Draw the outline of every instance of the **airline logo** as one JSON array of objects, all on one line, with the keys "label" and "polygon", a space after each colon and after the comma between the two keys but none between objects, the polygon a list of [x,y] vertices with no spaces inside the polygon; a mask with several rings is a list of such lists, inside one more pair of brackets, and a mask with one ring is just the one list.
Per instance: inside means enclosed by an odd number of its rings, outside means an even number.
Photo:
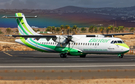
[{"label": "airline logo", "polygon": [[102,43],[106,43],[112,39],[100,39],[92,38],[94,39],[90,39],[89,42],[97,42]]}]

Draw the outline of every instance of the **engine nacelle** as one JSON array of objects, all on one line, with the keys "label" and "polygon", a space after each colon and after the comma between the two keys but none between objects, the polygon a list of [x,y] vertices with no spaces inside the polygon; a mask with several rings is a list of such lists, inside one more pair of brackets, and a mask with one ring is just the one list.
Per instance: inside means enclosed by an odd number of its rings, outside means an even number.
[{"label": "engine nacelle", "polygon": [[68,55],[74,56],[83,55],[83,52],[80,50],[76,49],[72,49],[68,51]]},{"label": "engine nacelle", "polygon": [[66,42],[66,38],[63,36],[59,36],[61,35],[55,37],[58,37],[56,38],[56,42],[61,43],[65,43]]}]

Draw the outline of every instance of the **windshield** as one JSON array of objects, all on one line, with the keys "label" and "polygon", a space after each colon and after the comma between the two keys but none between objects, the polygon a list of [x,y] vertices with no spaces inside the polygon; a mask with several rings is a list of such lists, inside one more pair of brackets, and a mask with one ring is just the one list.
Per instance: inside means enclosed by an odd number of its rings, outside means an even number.
[{"label": "windshield", "polygon": [[125,43],[121,40],[115,40],[110,42],[112,43],[110,44],[121,43]]}]

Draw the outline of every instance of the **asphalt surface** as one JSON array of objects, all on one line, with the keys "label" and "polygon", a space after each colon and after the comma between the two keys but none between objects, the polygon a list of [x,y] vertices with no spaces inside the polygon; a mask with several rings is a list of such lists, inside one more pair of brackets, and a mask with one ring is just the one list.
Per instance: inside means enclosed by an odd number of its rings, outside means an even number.
[{"label": "asphalt surface", "polygon": [[1,50],[0,55],[0,69],[88,69],[86,70],[91,69],[135,69],[135,56],[133,55],[125,55],[124,58],[118,58],[118,56],[116,55],[109,55],[91,54],[86,56],[86,58],[81,58],[78,56],[69,56],[66,58],[60,58],[59,54],[57,53],[46,53],[35,51],[10,51],[2,52]]},{"label": "asphalt surface", "polygon": [[0,55],[0,79],[7,80],[23,80],[28,79],[26,80],[43,79],[67,79],[81,79],[106,78],[135,78],[135,55],[125,55],[124,58],[120,58],[116,56],[118,55],[104,55],[96,54],[98,55],[93,54],[87,55],[86,58],[81,58],[78,56],[69,56],[66,58],[60,58],[58,53],[46,53],[35,51],[12,51],[2,52],[1,50]]}]

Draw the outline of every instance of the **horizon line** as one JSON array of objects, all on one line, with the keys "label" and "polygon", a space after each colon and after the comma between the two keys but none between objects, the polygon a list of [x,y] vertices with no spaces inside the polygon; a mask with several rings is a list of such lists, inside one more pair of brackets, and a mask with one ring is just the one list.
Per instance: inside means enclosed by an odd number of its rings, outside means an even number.
[{"label": "horizon line", "polygon": [[35,9],[37,8],[31,9],[33,8],[25,9],[15,9],[17,8],[12,9],[4,8],[0,8],[1,11],[1,9],[4,10],[54,10],[66,7],[72,7],[85,8],[94,8],[92,9],[96,8],[94,9],[103,8],[122,8],[135,7],[135,5],[133,6],[121,7],[88,7],[76,6],[72,6],[68,5],[70,6],[65,6],[57,8],[51,9]]}]

